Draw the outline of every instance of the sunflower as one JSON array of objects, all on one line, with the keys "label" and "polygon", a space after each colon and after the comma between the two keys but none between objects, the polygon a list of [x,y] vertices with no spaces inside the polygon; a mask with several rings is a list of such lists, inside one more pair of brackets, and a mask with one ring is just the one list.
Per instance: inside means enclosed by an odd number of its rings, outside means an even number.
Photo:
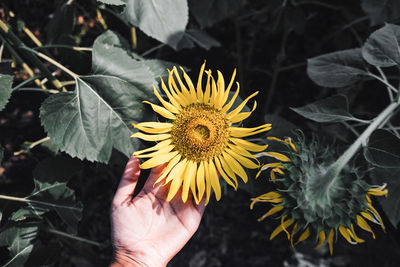
[{"label": "sunflower", "polygon": [[333,243],[336,237],[341,236],[351,244],[356,244],[366,242],[357,236],[354,225],[358,225],[362,229],[370,233],[375,240],[375,235],[368,221],[380,225],[385,232],[385,228],[382,219],[372,204],[371,196],[387,196],[386,184],[379,186],[370,185],[361,179],[365,173],[361,173],[359,169],[349,166],[343,170],[341,176],[329,184],[329,188],[325,191],[324,181],[326,170],[335,159],[334,149],[330,147],[321,147],[319,143],[315,141],[307,145],[303,142],[304,137],[299,137],[299,142],[295,144],[290,138],[284,140],[270,136],[268,139],[278,141],[285,144],[288,148],[288,156],[278,153],[259,153],[256,157],[267,155],[280,161],[269,163],[263,165],[256,177],[263,171],[270,170],[270,178],[280,189],[269,192],[252,199],[250,209],[254,208],[254,204],[262,202],[270,203],[274,206],[257,221],[261,221],[274,214],[279,214],[280,224],[270,235],[271,240],[281,232],[285,232],[292,247],[314,235],[317,243],[315,249],[319,248],[327,241],[331,255],[333,251]]},{"label": "sunflower", "polygon": [[[237,106],[233,108],[236,99],[239,93],[239,83],[235,82],[238,88],[231,98],[229,94],[235,78],[236,69],[229,83],[226,87],[223,75],[217,70],[218,77],[216,82],[211,74],[211,70],[205,71],[205,62],[201,67],[196,88],[185,71],[181,68],[185,84],[181,78],[176,67],[169,71],[168,87],[161,78],[161,87],[169,101],[164,100],[155,86],[153,86],[154,93],[162,105],[158,105],[145,101],[157,113],[168,120],[161,122],[144,122],[132,125],[141,131],[130,136],[148,141],[154,141],[159,142],[152,147],[136,152],[133,155],[139,158],[150,158],[140,165],[143,170],[167,163],[167,165],[155,184],[162,182],[164,186],[169,184],[168,201],[175,197],[180,188],[182,189],[182,201],[186,203],[190,190],[197,204],[205,197],[208,204],[212,190],[217,200],[221,199],[221,189],[219,177],[221,177],[236,190],[238,186],[237,175],[246,183],[248,179],[244,167],[254,169],[259,168],[259,162],[251,152],[259,152],[266,149],[268,145],[260,145],[247,141],[241,138],[271,130],[271,123],[252,128],[244,128],[232,125],[240,122],[249,117],[256,107],[256,100],[254,102],[252,110],[247,112],[241,112],[250,99],[256,96],[258,92],[253,93]],[[203,75],[206,74],[205,90],[203,91]]]}]

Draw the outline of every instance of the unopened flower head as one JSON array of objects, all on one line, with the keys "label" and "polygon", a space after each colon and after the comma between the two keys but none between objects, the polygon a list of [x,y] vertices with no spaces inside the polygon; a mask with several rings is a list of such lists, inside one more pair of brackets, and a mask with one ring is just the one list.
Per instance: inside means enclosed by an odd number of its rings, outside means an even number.
[{"label": "unopened flower head", "polygon": [[329,179],[329,168],[336,159],[338,153],[331,147],[323,147],[316,141],[306,144],[303,136],[299,135],[298,142],[294,142],[289,138],[283,140],[276,138],[268,138],[288,145],[286,155],[280,153],[266,152],[259,154],[269,156],[279,160],[279,162],[268,163],[262,166],[258,175],[263,171],[269,171],[270,178],[276,185],[278,189],[252,199],[251,210],[256,203],[262,202],[271,203],[273,207],[258,220],[261,221],[272,215],[280,217],[280,225],[271,233],[270,240],[281,232],[285,232],[290,243],[294,246],[310,237],[314,236],[316,243],[315,249],[320,248],[327,239],[331,255],[333,251],[333,243],[339,235],[352,244],[362,243],[365,241],[357,236],[355,226],[369,232],[374,239],[375,235],[370,225],[371,222],[379,225],[385,230],[383,222],[379,214],[372,205],[371,196],[387,196],[387,190],[384,186],[371,186],[362,179],[365,173],[352,166],[346,166],[335,179]]},{"label": "unopened flower head", "polygon": [[[171,200],[177,193],[180,188],[182,189],[181,199],[186,203],[190,191],[198,204],[205,195],[207,204],[213,189],[217,200],[221,198],[220,176],[230,185],[236,189],[238,185],[237,176],[247,183],[248,178],[243,167],[254,169],[259,167],[259,161],[250,152],[259,152],[266,149],[267,145],[259,145],[245,140],[242,138],[271,130],[271,124],[265,124],[252,128],[244,128],[233,125],[249,117],[256,107],[256,101],[250,113],[241,111],[252,97],[256,96],[258,92],[252,94],[236,107],[232,107],[239,93],[239,84],[236,82],[237,87],[236,91],[231,98],[229,92],[234,84],[235,70],[228,85],[225,87],[225,81],[221,72],[217,71],[217,80],[211,75],[211,70],[205,71],[205,62],[201,67],[196,87],[182,67],[182,79],[176,67],[169,71],[168,84],[161,80],[161,88],[169,101],[163,99],[155,86],[154,93],[162,105],[149,103],[155,112],[168,120],[161,122],[145,122],[132,125],[146,134],[139,132],[131,136],[148,141],[158,141],[155,146],[133,153],[137,158],[150,158],[139,166],[144,170],[162,164],[167,163],[163,172],[155,183],[161,183],[170,186],[167,201]],[[204,80],[206,80],[204,89]]]}]

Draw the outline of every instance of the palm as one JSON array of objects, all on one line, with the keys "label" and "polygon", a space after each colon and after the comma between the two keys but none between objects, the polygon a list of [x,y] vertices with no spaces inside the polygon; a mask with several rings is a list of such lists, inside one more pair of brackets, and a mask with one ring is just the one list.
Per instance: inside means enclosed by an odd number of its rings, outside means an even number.
[{"label": "palm", "polygon": [[113,227],[113,242],[116,249],[128,254],[134,254],[147,260],[151,260],[152,265],[157,266],[157,264],[164,265],[184,246],[197,229],[201,219],[204,209],[204,204],[196,205],[189,199],[185,204],[181,199],[176,197],[169,202],[166,201],[168,190],[168,186],[157,185],[153,188],[153,183],[157,179],[163,168],[159,167],[153,169],[146,184],[137,196],[131,201],[131,196],[139,176],[138,159],[131,159],[128,163],[120,185],[114,198],[113,203],[112,221]]}]

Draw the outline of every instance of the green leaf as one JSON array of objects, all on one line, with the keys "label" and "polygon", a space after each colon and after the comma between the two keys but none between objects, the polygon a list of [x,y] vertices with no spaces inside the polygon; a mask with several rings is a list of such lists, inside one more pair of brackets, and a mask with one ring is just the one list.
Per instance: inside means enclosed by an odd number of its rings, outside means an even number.
[{"label": "green leaf", "polygon": [[320,123],[329,122],[338,122],[352,120],[357,120],[348,111],[348,102],[346,97],[342,95],[334,95],[334,96],[326,98],[298,108],[290,108],[294,111],[304,117]]},{"label": "green leaf", "polygon": [[41,218],[41,214],[42,216],[46,211],[47,210],[33,209],[29,207],[23,207],[25,208],[21,208],[14,212],[12,214],[10,218],[11,220],[16,221],[16,222],[25,220],[29,218]]},{"label": "green leaf", "polygon": [[294,132],[293,131],[297,128],[296,125],[281,117],[277,115],[271,114],[266,114],[264,117],[264,123],[268,123],[272,124],[272,129],[268,132],[268,136],[273,136],[277,137],[282,138],[286,136],[293,136]]},{"label": "green leaf", "polygon": [[374,168],[371,173],[371,177],[373,182],[378,185],[385,183],[387,183],[388,193],[387,198],[383,197],[375,197],[381,205],[389,220],[393,225],[396,229],[400,221],[400,168],[392,169],[394,168]]},{"label": "green leaf", "polygon": [[[107,31],[98,37],[93,44],[92,61],[92,71],[97,74],[104,74],[118,77],[131,83],[149,94],[149,96],[153,97],[152,85],[157,83],[153,74],[148,66],[144,62],[134,59],[129,52],[120,46],[124,46],[124,40],[111,31]],[[155,98],[149,98],[152,100]]]},{"label": "green leaf", "polygon": [[193,15],[196,20],[202,28],[211,26],[216,23],[222,20],[230,15],[235,13],[239,8],[241,6],[242,0],[200,0],[202,1],[196,0],[189,0],[189,5],[190,11]]},{"label": "green leaf", "polygon": [[38,228],[39,228],[37,223],[22,223],[24,224],[9,225],[1,231],[0,236],[0,246],[8,246],[8,251],[9,249],[11,259],[3,266],[16,267],[24,266],[25,262],[27,261],[30,254],[33,248],[33,244],[32,244],[38,233]]},{"label": "green leaf", "polygon": [[365,60],[369,63],[376,66],[385,67],[395,66],[400,64],[400,26],[395,25],[391,24],[386,24],[385,26],[372,33],[362,48],[362,54]]},{"label": "green leaf", "polygon": [[[142,61],[151,71],[153,73],[153,77],[156,79],[160,77],[160,75],[163,79],[167,79],[168,77],[168,73],[167,69],[171,69],[170,70],[177,64],[170,62],[157,59],[150,59]],[[185,72],[186,70],[188,68],[185,68]]]},{"label": "green leaf", "polygon": [[35,188],[31,194],[26,198],[30,208],[34,211],[39,213],[44,211],[48,211],[52,210],[56,212],[60,217],[67,225],[69,232],[76,233],[77,229],[77,225],[80,220],[82,216],[82,204],[75,199],[74,191],[67,187],[66,183],[58,183],[60,182],[50,183],[42,182],[35,179],[34,181],[35,185]]},{"label": "green leaf", "polygon": [[362,0],[362,8],[369,18],[371,26],[376,26],[374,25],[382,24],[385,22],[394,20],[400,17],[400,2],[397,0]]},{"label": "green leaf", "polygon": [[125,3],[121,0],[96,0],[99,2],[110,5],[114,5],[118,6],[125,5]]},{"label": "green leaf", "polygon": [[364,150],[364,155],[367,160],[372,164],[379,167],[388,168],[399,168],[400,164],[400,139],[389,131],[381,129],[378,129],[373,132],[370,137],[367,146]]},{"label": "green leaf", "polygon": [[147,120],[152,121],[155,113],[149,111],[149,106],[141,102],[149,98],[147,94],[124,80],[115,77],[103,75],[95,75],[77,78],[76,91],[56,94],[49,97],[44,101],[40,110],[40,117],[43,125],[49,136],[59,147],[63,151],[74,157],[91,161],[108,162],[113,147],[128,156],[138,147],[139,141],[130,138],[131,130],[129,123]]},{"label": "green leaf", "polygon": [[61,155],[58,156],[47,158],[43,160],[38,163],[33,171],[33,177],[38,180],[44,182],[68,182],[69,179],[83,169],[83,164],[80,160]]},{"label": "green leaf", "polygon": [[188,29],[184,34],[183,38],[181,40],[178,45],[178,50],[186,48],[194,48],[195,46],[196,45],[206,50],[208,50],[212,47],[217,47],[222,45],[219,42],[209,35],[206,32],[194,29]]},{"label": "green leaf", "polygon": [[308,60],[307,71],[308,76],[317,84],[321,86],[337,88],[348,86],[360,80],[362,76],[366,75],[366,66],[361,54],[361,49],[357,48],[358,49],[352,49],[335,52],[315,57]]},{"label": "green leaf", "polygon": [[12,92],[12,87],[13,79],[14,77],[10,75],[0,74],[0,111],[4,109],[4,108],[8,102]]},{"label": "green leaf", "polygon": [[163,43],[167,44],[173,48],[176,49],[179,42],[182,37],[188,22],[188,9],[187,0],[122,0],[126,3],[126,7],[122,15],[129,23],[140,28],[144,33],[154,38]]}]

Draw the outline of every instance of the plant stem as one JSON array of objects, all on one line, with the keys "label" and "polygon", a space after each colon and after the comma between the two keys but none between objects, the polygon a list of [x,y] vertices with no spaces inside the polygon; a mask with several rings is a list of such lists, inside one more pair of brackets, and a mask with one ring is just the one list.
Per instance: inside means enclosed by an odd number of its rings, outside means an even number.
[{"label": "plant stem", "polygon": [[10,200],[12,201],[25,202],[26,204],[27,200],[28,199],[24,198],[16,197],[4,195],[0,195],[0,199]]},{"label": "plant stem", "polygon": [[82,242],[90,244],[96,246],[100,247],[104,246],[100,243],[77,236],[72,235],[55,229],[50,228],[46,228],[45,231],[47,231],[47,232],[61,236],[72,239]]},{"label": "plant stem", "polygon": [[372,132],[382,126],[381,123],[390,118],[394,113],[394,111],[400,104],[399,102],[393,102],[384,109],[372,122],[356,140],[329,168],[325,176],[331,176],[326,178],[330,180],[329,184],[332,184],[339,175],[344,166],[345,166],[356,153],[362,145],[366,143]]}]

